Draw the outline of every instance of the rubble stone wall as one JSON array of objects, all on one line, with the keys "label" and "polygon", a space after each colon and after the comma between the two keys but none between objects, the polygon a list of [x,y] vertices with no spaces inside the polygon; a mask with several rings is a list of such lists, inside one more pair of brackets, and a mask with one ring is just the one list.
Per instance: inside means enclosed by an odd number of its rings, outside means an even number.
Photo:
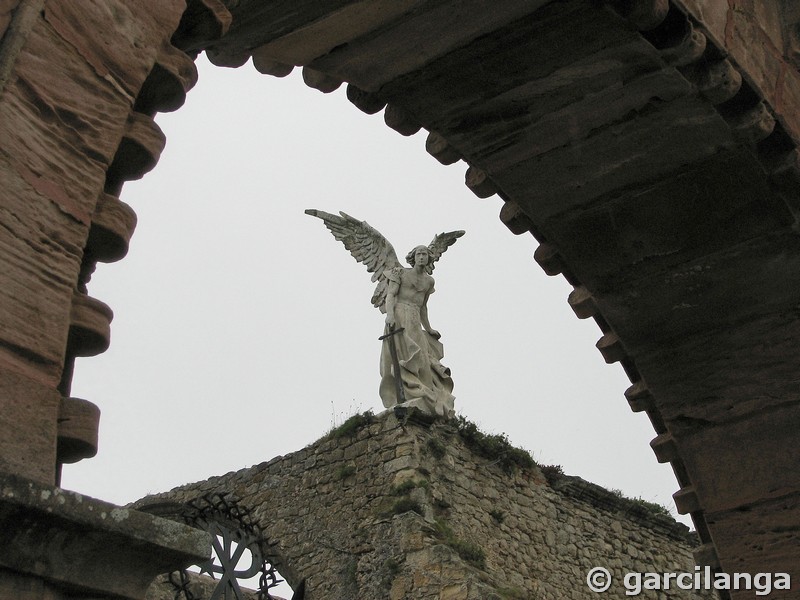
[{"label": "rubble stone wall", "polygon": [[[607,567],[615,579],[609,597],[625,597],[622,579],[627,572],[693,572],[692,533],[668,517],[652,514],[638,504],[574,477],[551,478],[552,485],[538,467],[514,470],[503,468],[502,457],[482,456],[467,446],[452,423],[399,423],[393,415],[378,417],[351,434],[327,437],[293,454],[140,501],[145,503],[169,500],[185,502],[207,493],[231,492],[248,508],[269,537],[278,569],[292,585],[307,577],[307,598],[390,599],[597,599],[585,584],[588,571],[597,566]],[[673,590],[657,598],[711,598],[691,592]]]}]

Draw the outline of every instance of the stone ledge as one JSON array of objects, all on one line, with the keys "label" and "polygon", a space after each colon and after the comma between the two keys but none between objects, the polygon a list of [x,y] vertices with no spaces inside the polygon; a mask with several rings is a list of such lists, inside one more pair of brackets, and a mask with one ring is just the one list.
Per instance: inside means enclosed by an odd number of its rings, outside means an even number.
[{"label": "stone ledge", "polygon": [[22,574],[40,577],[69,592],[97,595],[112,595],[119,598],[142,599],[155,576],[207,559],[210,552],[209,534],[175,522],[153,516],[8,474],[0,474],[0,566]]},{"label": "stone ledge", "polygon": [[587,481],[579,477],[563,475],[552,483],[551,488],[564,495],[580,501],[586,502],[598,509],[622,515],[644,527],[673,539],[687,543],[692,547],[697,546],[700,542],[695,533],[689,530],[687,526],[669,517],[659,515],[649,511],[635,500],[623,497],[596,484]]}]

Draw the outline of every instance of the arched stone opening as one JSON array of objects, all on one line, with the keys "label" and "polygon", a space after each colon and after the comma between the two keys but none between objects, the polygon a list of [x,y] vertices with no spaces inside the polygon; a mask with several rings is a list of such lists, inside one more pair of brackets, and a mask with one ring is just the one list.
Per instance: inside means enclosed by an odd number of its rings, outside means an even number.
[{"label": "arched stone opening", "polygon": [[[304,598],[305,578],[293,568],[292,559],[283,551],[280,541],[275,539],[268,527],[269,519],[264,517],[264,507],[258,507],[258,516],[251,503],[243,504],[233,492],[216,490],[175,501],[141,501],[136,504],[137,510],[184,524],[213,535],[211,557],[183,569],[163,574],[152,583],[147,594],[148,599],[172,598],[176,599],[209,598],[300,598]],[[278,565],[285,575],[277,571]]]},{"label": "arched stone opening", "polygon": [[[712,511],[718,539],[728,540],[745,525],[755,532],[764,528],[755,522],[742,523],[738,508],[754,509],[767,520],[779,511],[775,503],[790,502],[783,515],[796,514],[797,481],[786,479],[785,474],[798,472],[791,456],[779,456],[779,466],[770,460],[771,448],[764,439],[790,440],[797,413],[783,356],[792,351],[795,327],[791,310],[795,299],[774,281],[793,281],[795,248],[792,235],[796,126],[778,104],[785,88],[764,90],[757,68],[740,57],[731,64],[706,46],[695,63],[704,36],[719,39],[716,21],[704,18],[691,1],[671,5],[700,23],[701,37],[689,28],[653,60],[670,63],[681,77],[670,70],[656,96],[643,95],[646,107],[678,106],[710,126],[707,131],[692,126],[683,133],[698,135],[680,152],[650,156],[626,171],[664,175],[661,167],[683,161],[696,166],[670,182],[641,187],[620,198],[606,197],[607,204],[573,222],[555,220],[550,203],[560,199],[557,192],[527,202],[515,197],[523,214],[544,203],[537,215],[558,243],[539,251],[539,258],[550,272],[576,269],[585,289],[578,288],[572,302],[581,315],[591,316],[599,304],[603,334],[600,346],[609,360],[619,359],[639,384],[629,356],[636,356],[636,369],[645,373],[648,385],[633,385],[628,395],[632,406],[654,415],[667,406],[671,412],[653,420],[658,436],[653,444],[661,461],[672,462],[683,488],[679,498],[686,510],[696,515]],[[18,373],[28,380],[12,389],[36,389],[46,409],[40,419],[53,431],[61,396],[68,396],[63,380],[59,395],[54,393],[60,373],[70,365],[63,355],[70,338],[84,343],[84,353],[103,347],[109,313],[102,307],[73,294],[72,285],[81,269],[80,248],[71,255],[58,288],[59,308],[52,311],[53,345],[16,345],[14,340],[5,342]],[[533,161],[564,184],[559,190],[579,203],[594,198],[587,190],[609,194],[620,171],[599,169],[601,176],[570,189],[569,170],[547,169],[557,163]],[[123,155],[156,154],[160,138],[141,117],[133,117],[122,127],[118,118],[110,128],[137,141],[124,147]],[[664,8],[665,2],[624,3],[635,28],[657,32],[657,11],[638,11],[639,7]],[[60,209],[72,214],[78,224],[63,225],[71,242],[82,237],[89,225],[86,207],[71,207],[61,199]],[[739,545],[732,539],[728,560],[735,561],[763,546],[755,537]],[[644,197],[657,214],[679,216],[650,225],[635,204]],[[707,192],[701,210],[679,195],[698,186]],[[481,171],[497,178],[502,191],[528,180],[532,173],[515,180],[513,169],[503,181],[490,169]],[[112,194],[123,175],[117,162],[105,187]],[[734,72],[744,64],[747,68],[744,92],[736,91]],[[651,283],[647,299],[633,298],[634,283]],[[706,235],[696,224],[709,215],[715,221],[715,233]],[[704,448],[717,447],[724,460],[702,458]],[[757,442],[744,453],[738,440],[745,434]],[[573,154],[588,153],[594,146],[567,144]],[[688,285],[670,288],[680,277],[661,279],[664,273],[683,276]],[[643,143],[656,138],[663,128],[646,129]],[[661,302],[670,302],[673,297],[698,301],[672,304],[666,313]],[[125,159],[125,166],[146,167],[146,155],[142,160]],[[732,464],[758,476],[743,481]],[[416,114],[408,97],[399,116]],[[472,171],[474,187],[481,191],[485,178]],[[649,36],[655,40],[670,39],[670,28]],[[114,145],[110,143],[103,158],[113,165]],[[28,470],[47,480],[47,469],[38,466]],[[693,81],[688,99],[682,97],[684,81]],[[46,191],[35,177],[28,177],[28,185]],[[733,185],[726,176],[732,171],[743,177]],[[726,349],[718,356],[705,350],[709,347]],[[695,366],[708,362],[711,376]],[[612,17],[614,33],[625,29]],[[695,103],[697,90],[709,100]],[[778,356],[760,353],[768,345]],[[502,116],[510,122],[517,116],[513,111]],[[776,332],[765,347],[765,332]],[[614,235],[592,235],[598,228]],[[32,387],[30,372],[41,378]],[[705,266],[719,277],[703,275]],[[765,264],[771,265],[768,274],[758,269]],[[630,44],[639,47],[634,33]],[[667,12],[664,23],[673,24]]]}]

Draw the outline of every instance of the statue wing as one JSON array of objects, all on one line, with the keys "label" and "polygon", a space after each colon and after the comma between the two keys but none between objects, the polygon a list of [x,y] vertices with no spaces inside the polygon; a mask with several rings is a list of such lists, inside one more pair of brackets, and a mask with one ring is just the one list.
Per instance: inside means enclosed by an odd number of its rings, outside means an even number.
[{"label": "statue wing", "polygon": [[457,239],[464,235],[465,231],[461,230],[442,233],[436,235],[428,246],[431,255],[431,259],[426,269],[429,275],[434,270],[435,264],[445,251],[457,241]]},{"label": "statue wing", "polygon": [[366,266],[368,272],[373,273],[371,280],[378,283],[372,297],[372,304],[385,313],[385,301],[388,283],[385,271],[401,266],[394,249],[388,240],[379,232],[364,221],[360,221],[341,211],[338,216],[315,209],[308,209],[304,213],[321,219],[337,240],[341,241],[354,258]]}]

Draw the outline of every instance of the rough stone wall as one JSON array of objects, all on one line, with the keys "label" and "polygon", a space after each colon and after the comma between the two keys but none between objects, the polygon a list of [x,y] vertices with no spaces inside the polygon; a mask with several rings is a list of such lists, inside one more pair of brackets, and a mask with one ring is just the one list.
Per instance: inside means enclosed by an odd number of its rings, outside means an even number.
[{"label": "rough stone wall", "polygon": [[[185,502],[204,493],[230,491],[252,512],[273,545],[277,567],[292,585],[306,577],[308,599],[478,599],[535,598],[545,600],[597,598],[586,586],[587,571],[596,566],[608,567],[616,580],[609,597],[625,597],[622,579],[627,572],[692,572],[691,536],[685,527],[668,518],[651,515],[637,504],[575,478],[559,478],[551,486],[538,467],[510,472],[497,460],[480,456],[468,447],[452,424],[398,423],[394,416],[382,416],[350,435],[323,439],[302,450],[241,471],[193,484],[140,501],[144,504],[168,500]],[[697,593],[672,591],[657,598],[701,598]]]}]

